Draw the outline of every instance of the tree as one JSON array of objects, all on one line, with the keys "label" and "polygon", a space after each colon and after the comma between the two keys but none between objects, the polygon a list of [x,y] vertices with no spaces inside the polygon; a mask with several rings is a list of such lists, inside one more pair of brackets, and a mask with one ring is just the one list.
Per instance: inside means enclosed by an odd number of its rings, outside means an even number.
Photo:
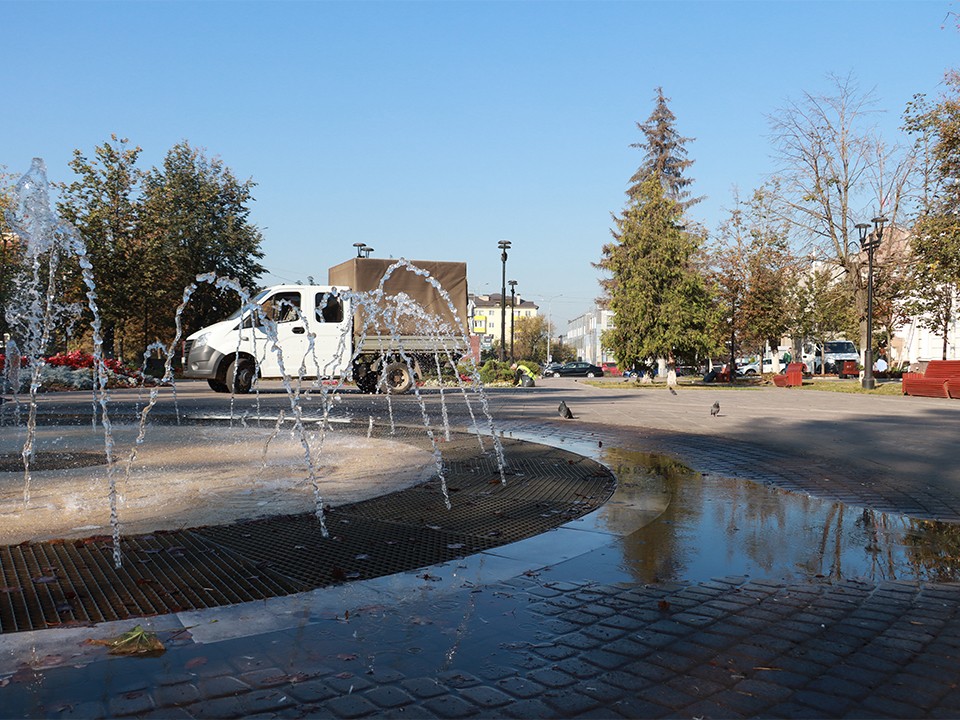
[{"label": "tree", "polygon": [[703,198],[690,198],[689,186],[694,181],[683,173],[695,162],[687,158],[686,144],[694,139],[681,136],[675,127],[676,117],[668,106],[669,99],[665,97],[662,88],[658,87],[656,91],[655,108],[645,123],[636,123],[644,136],[643,142],[630,145],[645,152],[645,159],[631,179],[627,194],[631,201],[641,195],[641,187],[646,178],[652,176],[657,177],[661,183],[666,196],[681,205],[684,211]]},{"label": "tree", "polygon": [[515,358],[519,360],[526,359],[542,364],[546,362],[548,329],[547,319],[541,316],[535,316],[515,318],[514,337],[513,349]]},{"label": "tree", "polygon": [[15,290],[15,280],[22,270],[24,261],[24,247],[22,242],[13,232],[7,221],[6,212],[10,209],[12,202],[12,188],[10,184],[12,178],[0,170],[0,337],[11,331],[3,309],[8,308]]},{"label": "tree", "polygon": [[75,150],[70,166],[80,178],[63,187],[63,195],[58,207],[59,214],[77,229],[86,248],[93,270],[102,324],[103,353],[112,358],[119,348],[121,356],[129,323],[140,304],[144,303],[151,286],[144,282],[144,273],[156,259],[144,254],[138,233],[139,193],[140,172],[135,165],[142,148],[128,146],[128,141],[111,134],[111,141],[96,147],[94,159],[87,159],[80,150]]},{"label": "tree", "polygon": [[860,92],[851,78],[833,77],[834,94],[821,96],[805,93],[800,102],[791,102],[771,118],[775,147],[782,163],[782,180],[779,211],[810,244],[805,248],[836,268],[860,318],[861,347],[865,345],[867,288],[865,271],[866,255],[860,251],[855,223],[884,214],[891,225],[896,225],[902,210],[913,162],[912,154],[887,145],[867,124],[875,102],[873,94]]},{"label": "tree", "polygon": [[726,328],[747,347],[759,350],[761,357],[766,346],[776,349],[791,323],[788,306],[784,301],[795,280],[795,260],[788,246],[788,224],[778,217],[771,207],[777,190],[775,185],[756,189],[748,202],[737,200],[728,220],[720,228],[720,242],[714,253],[714,267],[713,279],[722,308],[729,309],[732,327]]},{"label": "tree", "polygon": [[[209,272],[234,279],[243,287],[252,288],[258,276],[263,273],[260,230],[249,221],[254,181],[238,181],[220,159],[207,159],[202,150],[193,148],[185,141],[173,147],[166,155],[162,168],[154,168],[146,174],[144,181],[143,219],[145,236],[154,247],[162,248],[165,258],[158,270],[168,275],[164,284],[166,299],[159,308],[169,328],[174,324],[174,310],[178,305],[184,287],[193,282],[198,274]],[[198,287],[184,313],[183,326],[189,328],[198,328],[222,319],[238,308],[238,300],[232,292],[204,283]]]},{"label": "tree", "polygon": [[[791,309],[790,314],[795,320],[795,329],[801,337],[817,341],[823,349],[827,340],[839,334],[846,334],[855,330],[858,320],[858,314],[852,303],[852,298],[838,278],[836,269],[832,265],[813,262],[788,296],[787,303]],[[821,357],[821,372],[826,372],[825,364]]]},{"label": "tree", "polygon": [[645,123],[637,125],[645,140],[631,146],[645,151],[644,160],[631,179],[627,192],[627,204],[621,215],[613,215],[612,242],[604,245],[602,258],[595,266],[610,274],[600,282],[605,296],[599,303],[615,311],[615,327],[604,334],[603,343],[617,358],[622,367],[626,368],[664,357],[672,366],[678,357],[692,361],[716,348],[715,329],[718,311],[709,295],[698,264],[702,239],[698,232],[688,229],[683,210],[700,199],[689,199],[690,179],[684,174],[693,162],[686,158],[686,139],[675,130],[675,117],[669,109],[662,89],[658,88],[654,111]]},{"label": "tree", "polygon": [[657,358],[666,358],[671,366],[678,358],[693,361],[716,350],[716,330],[718,311],[706,287],[704,279],[694,261],[701,241],[697,236],[686,231],[682,222],[682,207],[666,196],[658,177],[650,175],[641,186],[632,203],[617,220],[616,242],[605,245],[600,266],[611,272],[616,282],[611,286],[610,307],[615,313],[615,327],[605,332],[603,341],[625,368]]},{"label": "tree", "polygon": [[960,73],[953,72],[947,75],[947,90],[938,103],[932,107],[920,96],[907,109],[905,126],[908,131],[918,136],[917,144],[924,169],[921,202],[917,220],[914,225],[911,249],[915,259],[911,298],[908,308],[917,315],[921,325],[942,336],[942,358],[947,360],[948,332],[956,316],[957,295],[960,290],[960,189],[957,182],[960,171]]}]

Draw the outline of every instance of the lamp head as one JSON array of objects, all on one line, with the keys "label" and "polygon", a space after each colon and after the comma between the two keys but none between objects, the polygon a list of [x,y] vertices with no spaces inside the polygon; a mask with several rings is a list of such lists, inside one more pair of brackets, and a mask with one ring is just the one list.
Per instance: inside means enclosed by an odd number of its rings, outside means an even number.
[{"label": "lamp head", "polygon": [[883,234],[884,226],[889,220],[883,216],[879,216],[872,219],[875,229],[875,233],[877,237],[878,244],[882,238]]}]

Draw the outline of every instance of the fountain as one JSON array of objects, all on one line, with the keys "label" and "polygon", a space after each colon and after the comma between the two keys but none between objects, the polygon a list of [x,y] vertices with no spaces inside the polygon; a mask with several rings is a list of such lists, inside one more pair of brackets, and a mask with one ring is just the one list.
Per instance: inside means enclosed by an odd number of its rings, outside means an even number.
[{"label": "fountain", "polygon": [[[397,399],[386,393],[386,417],[354,417],[340,410],[345,387],[343,376],[331,383],[304,380],[303,360],[293,360],[278,389],[260,389],[251,397],[229,396],[229,412],[200,410],[182,400],[172,364],[182,337],[181,317],[200,282],[235,291],[241,314],[257,315],[262,309],[236,281],[206,273],[185,289],[175,315],[176,335],[169,345],[150,348],[164,357],[164,374],[157,384],[125,390],[108,388],[110,373],[103,355],[93,273],[81,237],[51,210],[43,162],[37,159],[17,187],[17,205],[10,221],[27,246],[29,268],[19,281],[16,304],[5,311],[16,341],[9,343],[4,381],[12,393],[0,410],[0,568],[21,568],[18,582],[7,579],[8,602],[0,611],[0,632],[242,602],[425,565],[503,544],[557,525],[602,503],[613,490],[613,476],[598,465],[563,451],[514,443],[517,468],[509,466],[475,367],[469,384],[458,376],[429,395],[417,386],[397,419]],[[89,394],[42,392],[52,328],[81,310],[58,303],[57,267],[67,260],[80,264],[93,323],[92,414]],[[402,259],[393,263],[373,292],[341,291],[368,327],[387,325],[396,341],[405,322],[416,321],[442,341],[445,352],[434,360],[438,378],[466,340],[404,296],[387,296],[383,286],[392,273],[411,273],[435,287],[457,315],[448,297],[427,272]],[[470,432],[452,432],[447,411],[448,391],[454,390],[469,414]],[[269,347],[284,368],[275,322],[260,316]],[[524,488],[539,481],[550,485],[531,499]],[[401,346],[400,358],[412,372],[413,359]],[[563,478],[553,478],[550,468],[564,466]],[[24,367],[8,358],[24,355]]]}]

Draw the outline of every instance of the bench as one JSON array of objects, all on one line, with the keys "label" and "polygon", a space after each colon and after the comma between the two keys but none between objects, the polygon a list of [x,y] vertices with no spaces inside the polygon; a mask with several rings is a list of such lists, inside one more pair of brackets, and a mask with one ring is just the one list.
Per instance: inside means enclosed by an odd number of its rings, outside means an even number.
[{"label": "bench", "polygon": [[776,386],[781,387],[802,386],[803,363],[798,362],[788,364],[785,373],[774,375],[773,380]]},{"label": "bench", "polygon": [[[902,394],[914,396],[950,398],[951,396],[960,398],[960,360],[930,360],[924,373],[904,373],[902,377]],[[955,394],[951,395],[948,385],[952,382]]]}]

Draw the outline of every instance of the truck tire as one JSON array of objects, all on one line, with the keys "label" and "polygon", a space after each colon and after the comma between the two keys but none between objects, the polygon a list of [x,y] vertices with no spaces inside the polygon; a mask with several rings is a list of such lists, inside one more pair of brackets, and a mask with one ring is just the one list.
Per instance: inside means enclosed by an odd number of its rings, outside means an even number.
[{"label": "truck tire", "polygon": [[232,389],[235,394],[247,394],[251,392],[256,378],[256,369],[254,363],[250,360],[246,358],[240,358],[232,361],[228,367],[226,374],[226,385],[228,389]]},{"label": "truck tire", "polygon": [[402,394],[407,392],[413,387],[414,379],[410,370],[406,364],[402,362],[391,362],[386,366],[382,380],[380,382],[380,388],[381,392],[393,394]]},{"label": "truck tire", "polygon": [[215,392],[220,393],[228,393],[229,389],[226,383],[215,379],[208,379],[208,384],[211,389]]}]

